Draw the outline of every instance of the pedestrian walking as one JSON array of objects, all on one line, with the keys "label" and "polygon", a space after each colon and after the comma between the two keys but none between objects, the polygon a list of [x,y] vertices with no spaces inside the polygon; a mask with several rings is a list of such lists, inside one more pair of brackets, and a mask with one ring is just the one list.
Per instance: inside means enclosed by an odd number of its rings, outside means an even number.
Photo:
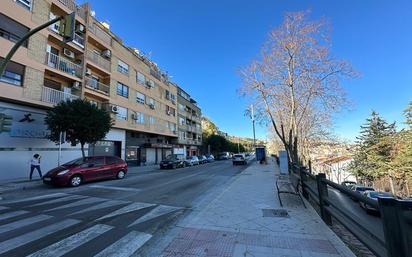
[{"label": "pedestrian walking", "polygon": [[40,162],[41,156],[37,153],[33,155],[33,157],[30,162],[30,180],[32,180],[32,175],[35,168],[38,172],[41,179],[42,177],[42,175],[40,167]]}]

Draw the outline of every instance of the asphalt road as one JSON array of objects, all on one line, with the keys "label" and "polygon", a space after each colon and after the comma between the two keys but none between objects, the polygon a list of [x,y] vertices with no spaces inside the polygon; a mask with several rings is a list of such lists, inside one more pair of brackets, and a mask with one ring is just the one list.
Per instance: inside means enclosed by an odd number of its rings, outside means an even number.
[{"label": "asphalt road", "polygon": [[217,162],[174,170],[163,170],[139,171],[139,168],[131,168],[127,177],[122,180],[110,180],[84,184],[77,188],[58,188],[46,185],[28,190],[16,192],[14,196],[0,202],[0,256],[80,256],[130,256],[140,250],[145,243],[165,230],[173,222],[199,204],[205,198],[209,197],[222,188],[236,175],[244,170],[247,166],[233,166],[229,160]]}]

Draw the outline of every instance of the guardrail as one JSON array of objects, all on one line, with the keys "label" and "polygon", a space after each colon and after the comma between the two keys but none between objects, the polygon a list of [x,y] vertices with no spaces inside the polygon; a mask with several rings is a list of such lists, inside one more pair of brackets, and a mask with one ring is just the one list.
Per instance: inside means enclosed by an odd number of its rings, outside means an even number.
[{"label": "guardrail", "polygon": [[81,66],[70,61],[58,55],[53,54],[47,51],[46,56],[46,63],[48,66],[56,69],[71,75],[76,76],[80,78],[82,77],[82,66]]},{"label": "guardrail", "polygon": [[[328,225],[332,225],[332,217],[339,221],[343,225],[371,250],[374,254],[380,257],[412,257],[412,201],[406,201],[393,198],[378,198],[377,202],[334,182],[327,180],[325,174],[321,173],[316,175],[310,173],[306,167],[300,167],[295,165],[291,165],[292,176],[297,176],[301,181],[302,195],[307,199],[311,198],[319,207],[322,220]],[[330,187],[348,196],[372,207],[376,209],[380,212],[384,234],[384,241],[380,238],[362,224],[362,221],[356,219],[342,206],[331,200],[327,194]]]},{"label": "guardrail", "polygon": [[89,78],[87,78],[85,79],[86,85],[87,87],[92,89],[94,90],[101,91],[101,92],[106,94],[109,95],[110,91],[110,86],[97,81]]}]

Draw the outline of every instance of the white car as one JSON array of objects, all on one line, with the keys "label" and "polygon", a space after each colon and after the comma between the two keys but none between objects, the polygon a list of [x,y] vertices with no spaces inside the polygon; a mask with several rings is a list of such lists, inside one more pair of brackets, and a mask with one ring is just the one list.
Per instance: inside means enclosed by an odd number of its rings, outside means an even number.
[{"label": "white car", "polygon": [[232,158],[233,165],[241,164],[246,166],[247,162],[246,158],[244,154],[234,154]]},{"label": "white car", "polygon": [[199,160],[197,156],[188,156],[186,160],[184,161],[186,165],[186,166],[190,166],[199,165]]}]

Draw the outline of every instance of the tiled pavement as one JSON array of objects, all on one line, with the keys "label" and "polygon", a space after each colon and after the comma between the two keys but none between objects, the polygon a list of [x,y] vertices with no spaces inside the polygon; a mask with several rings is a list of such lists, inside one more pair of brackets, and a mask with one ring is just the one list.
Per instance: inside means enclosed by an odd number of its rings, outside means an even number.
[{"label": "tiled pavement", "polygon": [[273,256],[296,257],[323,256],[336,257],[340,256],[351,257],[355,256],[342,242],[323,222],[308,202],[308,209],[304,208],[299,199],[295,196],[282,195],[285,209],[288,213],[288,217],[263,217],[262,209],[282,209],[277,199],[274,184],[279,169],[271,161],[268,165],[253,164],[242,173],[219,195],[204,208],[194,212],[178,224],[179,233],[172,239],[170,244],[162,252],[163,257],[177,256],[182,257],[198,257],[202,256],[225,257],[262,257]]}]

